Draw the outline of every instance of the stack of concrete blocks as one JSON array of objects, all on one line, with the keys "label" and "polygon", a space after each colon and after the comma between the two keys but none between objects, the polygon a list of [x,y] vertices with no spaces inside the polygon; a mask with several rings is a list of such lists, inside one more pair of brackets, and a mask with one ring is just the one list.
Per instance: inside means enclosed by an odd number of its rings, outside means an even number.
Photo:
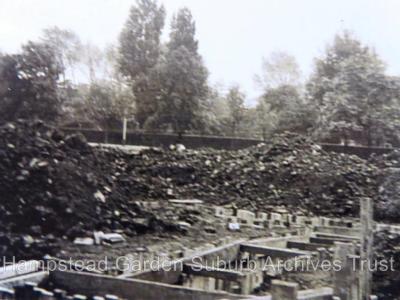
[{"label": "stack of concrete blocks", "polygon": [[184,285],[188,287],[193,288],[201,289],[207,291],[212,291],[216,290],[217,286],[216,280],[215,278],[207,277],[196,276],[188,275],[188,279]]},{"label": "stack of concrete blocks", "polygon": [[268,220],[268,214],[263,212],[257,212],[256,217],[254,220],[254,224],[253,225],[255,228],[262,229],[264,228],[265,224]]},{"label": "stack of concrete blocks", "polygon": [[330,223],[330,218],[324,217],[320,217],[320,226],[331,226]]},{"label": "stack of concrete blocks", "polygon": [[240,223],[240,221],[238,217],[234,214],[234,210],[230,208],[220,207],[222,206],[216,206],[215,209],[215,216],[221,219],[223,219],[227,221],[227,223]]},{"label": "stack of concrete blocks", "polygon": [[281,214],[273,212],[269,214],[269,228],[278,227],[283,227],[284,225],[284,221]]},{"label": "stack of concrete blocks", "polygon": [[237,214],[236,216],[241,226],[251,227],[254,225],[255,215],[254,213],[247,210],[245,210],[239,209],[238,211],[237,209]]}]

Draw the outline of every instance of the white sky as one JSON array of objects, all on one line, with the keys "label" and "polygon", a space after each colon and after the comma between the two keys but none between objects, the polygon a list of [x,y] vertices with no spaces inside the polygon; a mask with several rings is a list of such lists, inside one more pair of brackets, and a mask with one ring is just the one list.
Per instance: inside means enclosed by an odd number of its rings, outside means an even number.
[{"label": "white sky", "polygon": [[[281,50],[288,52],[296,57],[304,74],[308,75],[312,69],[313,58],[322,54],[327,43],[331,41],[335,33],[343,29],[348,29],[354,32],[357,37],[367,44],[375,47],[378,53],[388,64],[390,74],[400,74],[400,0],[394,0],[173,0],[158,0],[165,5],[169,19],[174,11],[183,6],[190,7],[197,24],[197,34],[200,44],[200,51],[211,73],[211,82],[219,82],[228,86],[233,83],[239,83],[249,98],[249,104],[259,93],[253,81],[254,74],[260,72],[262,57],[267,57],[272,51]],[[100,46],[116,42],[134,0],[0,0],[0,50],[4,52],[18,51],[20,44],[30,39],[36,39],[44,28],[56,25],[61,28],[74,30],[83,41],[90,41]]]}]

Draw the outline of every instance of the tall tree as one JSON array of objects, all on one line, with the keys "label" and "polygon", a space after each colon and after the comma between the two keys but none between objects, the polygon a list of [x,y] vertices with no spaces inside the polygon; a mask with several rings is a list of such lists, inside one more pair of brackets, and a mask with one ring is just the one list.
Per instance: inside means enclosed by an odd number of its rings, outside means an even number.
[{"label": "tall tree", "polygon": [[134,108],[134,99],[130,87],[117,82],[103,80],[94,82],[89,85],[82,91],[85,99],[84,114],[91,120],[95,121],[106,133],[113,129],[120,128],[122,125],[122,119],[130,114],[133,114]]},{"label": "tall tree", "polygon": [[165,11],[163,6],[159,6],[156,1],[150,0],[137,0],[136,4],[131,8],[129,17],[120,35],[120,46],[119,67],[122,74],[130,78],[134,94],[136,99],[137,119],[140,125],[144,125],[146,121],[155,111],[155,101],[159,92],[159,88],[156,84],[157,71],[155,70],[160,58],[161,50],[161,44],[160,39],[165,20]]},{"label": "tall tree", "polygon": [[256,81],[263,89],[263,94],[260,98],[257,107],[257,126],[260,130],[264,140],[269,135],[285,131],[293,131],[305,134],[311,125],[309,117],[312,111],[312,107],[302,98],[302,91],[301,72],[295,58],[284,52],[273,52],[268,59],[264,59],[262,68],[263,72],[260,76],[256,77]]},{"label": "tall tree", "polygon": [[62,67],[59,63],[53,49],[48,44],[29,42],[23,46],[21,54],[7,55],[0,57],[0,80],[2,88],[0,88],[0,115],[2,120],[14,120],[18,118],[40,118],[49,121],[54,121],[59,115],[62,102],[62,98],[59,92],[59,78],[63,71]]},{"label": "tall tree", "polygon": [[281,86],[267,90],[264,95],[260,98],[257,106],[258,118],[258,126],[261,130],[263,138],[266,139],[267,135],[278,133],[285,131],[289,131],[306,134],[313,124],[312,118],[313,114],[312,106],[307,102],[303,98],[296,87],[291,85],[281,85]]},{"label": "tall tree", "polygon": [[228,123],[230,134],[233,136],[237,135],[237,131],[239,130],[241,125],[244,120],[245,114],[245,108],[244,104],[245,96],[240,90],[238,86],[234,86],[230,88],[228,93],[226,97],[226,101],[228,106],[228,111],[229,111],[227,123]]},{"label": "tall tree", "polygon": [[[386,131],[382,126],[388,116],[388,107],[394,108],[400,98],[400,92],[398,80],[394,80],[386,76],[384,63],[378,57],[374,51],[360,42],[347,32],[336,36],[333,43],[327,50],[326,55],[316,61],[316,69],[307,86],[308,93],[319,113],[316,126],[315,135],[323,138],[337,136],[346,144],[352,139],[370,145],[378,143],[374,137],[379,136],[379,132]],[[387,123],[394,119],[387,119]]]},{"label": "tall tree", "polygon": [[46,44],[52,48],[58,61],[58,64],[62,67],[63,73],[62,72],[63,80],[65,81],[69,71],[69,79],[75,80],[75,68],[80,60],[80,55],[82,48],[82,44],[78,36],[73,32],[69,30],[61,29],[56,26],[45,29],[43,32],[42,42]]},{"label": "tall tree", "polygon": [[301,81],[301,72],[295,57],[285,52],[279,51],[277,52],[273,52],[267,59],[263,58],[262,69],[262,73],[255,76],[255,81],[264,91],[269,89],[278,87],[284,85],[291,85],[296,86],[300,85]]},{"label": "tall tree", "polygon": [[156,112],[149,122],[149,126],[160,128],[170,127],[175,132],[182,134],[188,130],[198,130],[204,128],[204,112],[206,104],[206,99],[208,95],[208,86],[207,84],[208,72],[198,51],[198,43],[195,37],[195,23],[189,9],[183,8],[174,16],[171,25],[170,40],[167,45],[165,58],[160,65],[160,81],[162,89]]}]

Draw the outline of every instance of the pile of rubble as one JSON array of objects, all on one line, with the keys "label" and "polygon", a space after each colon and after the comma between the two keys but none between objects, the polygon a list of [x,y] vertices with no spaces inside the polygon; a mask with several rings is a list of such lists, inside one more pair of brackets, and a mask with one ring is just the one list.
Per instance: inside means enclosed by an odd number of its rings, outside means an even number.
[{"label": "pile of rubble", "polygon": [[358,204],[360,197],[370,196],[375,197],[377,193],[376,179],[377,168],[359,157],[342,154],[323,152],[320,147],[306,138],[295,135],[286,134],[281,136],[277,136],[267,145],[261,145],[238,151],[217,151],[208,149],[196,151],[147,151],[135,157],[128,162],[131,175],[151,190],[163,192],[165,197],[176,198],[185,198],[194,197],[215,204],[221,205],[234,203],[237,207],[252,209],[264,209],[266,205],[283,205],[292,211],[303,211],[322,215],[341,216],[353,216],[358,214]]},{"label": "pile of rubble", "polygon": [[[133,154],[110,148],[93,148],[79,135],[66,136],[57,130],[40,122],[19,122],[2,125],[0,131],[0,231],[8,236],[0,236],[1,245],[31,245],[35,237],[46,237],[46,243],[57,237],[72,238],[86,236],[94,231],[108,232],[122,229],[127,236],[149,232],[164,232],[180,230],[171,214],[159,215],[138,205],[137,201],[159,200],[168,207],[167,199],[201,199],[206,203],[222,205],[227,204],[252,210],[263,209],[268,205],[284,205],[290,212],[337,216],[357,216],[359,198],[369,196],[375,199],[378,192],[377,183],[378,167],[355,156],[325,152],[317,145],[302,137],[288,134],[277,136],[267,145],[261,145],[238,151],[220,151],[208,149],[193,151],[177,147],[171,150],[152,149]],[[17,241],[10,240],[10,232],[18,237]]]},{"label": "pile of rubble", "polygon": [[141,209],[135,202],[135,192],[140,191],[151,196],[150,192],[133,178],[125,176],[127,167],[126,160],[130,160],[126,154],[116,151],[100,151],[89,146],[84,138],[78,135],[65,136],[60,132],[39,122],[20,122],[4,124],[0,129],[0,253],[48,253],[54,248],[58,238],[62,237],[71,239],[97,230],[107,232],[124,228],[124,234],[133,235],[156,230],[163,231],[174,230],[176,226],[164,222],[155,216],[152,212]]}]

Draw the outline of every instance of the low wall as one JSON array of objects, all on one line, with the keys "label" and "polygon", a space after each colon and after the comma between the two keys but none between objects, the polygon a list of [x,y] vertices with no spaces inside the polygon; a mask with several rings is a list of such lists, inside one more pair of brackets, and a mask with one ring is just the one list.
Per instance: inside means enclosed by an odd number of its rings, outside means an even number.
[{"label": "low wall", "polygon": [[[230,261],[234,261],[238,256],[240,248],[240,244],[245,240],[239,240],[232,243],[213,248],[204,251],[194,252],[188,255],[181,259],[169,263],[173,266],[171,271],[167,271],[163,269],[156,271],[146,271],[138,274],[134,274],[129,278],[134,278],[156,282],[161,282],[171,284],[175,284],[178,280],[181,274],[181,270],[184,263],[199,263],[211,265],[214,262],[219,260]],[[126,278],[130,277],[124,276]],[[199,260],[201,257],[201,261]]]},{"label": "low wall", "polygon": [[113,294],[129,300],[168,300],[172,299],[177,300],[206,300],[239,299],[244,298],[237,295],[230,294],[223,292],[209,292],[198,289],[187,288],[180,286],[176,286],[160,283],[151,282],[135,279],[122,279],[109,276],[96,275],[85,273],[61,271],[55,271],[50,273],[50,280],[58,287],[69,291],[73,293],[78,293],[88,295],[98,295]]},{"label": "low wall", "polygon": [[[184,135],[180,138],[175,134],[146,133],[144,132],[128,132],[127,137],[126,144],[131,145],[137,145],[157,147],[167,147],[172,144],[183,143],[187,148],[194,149],[208,147],[216,149],[234,150],[241,149],[259,144],[265,141],[257,139],[230,137],[195,135]],[[121,131],[112,131],[106,132],[102,131],[77,128],[60,128],[66,133],[75,133],[80,132],[87,138],[89,142],[98,143],[122,144],[122,135]],[[378,155],[384,154],[393,150],[390,148],[370,147],[356,146],[348,146],[333,144],[328,144],[322,143],[321,147],[326,151],[351,154],[366,158],[374,153]]]},{"label": "low wall", "polygon": [[[175,134],[146,133],[142,132],[128,132],[127,135],[126,144],[131,145],[138,145],[156,147],[169,147],[169,145],[179,143],[184,144],[187,148],[194,149],[206,147],[217,149],[236,150],[256,145],[262,142],[262,140],[230,137],[194,135],[184,135],[180,138]],[[80,132],[87,138],[89,142],[98,143],[122,144],[122,133],[119,131],[109,131],[106,135],[106,132],[95,130],[91,130],[68,128],[62,128],[61,130],[66,133],[75,133]]]}]

